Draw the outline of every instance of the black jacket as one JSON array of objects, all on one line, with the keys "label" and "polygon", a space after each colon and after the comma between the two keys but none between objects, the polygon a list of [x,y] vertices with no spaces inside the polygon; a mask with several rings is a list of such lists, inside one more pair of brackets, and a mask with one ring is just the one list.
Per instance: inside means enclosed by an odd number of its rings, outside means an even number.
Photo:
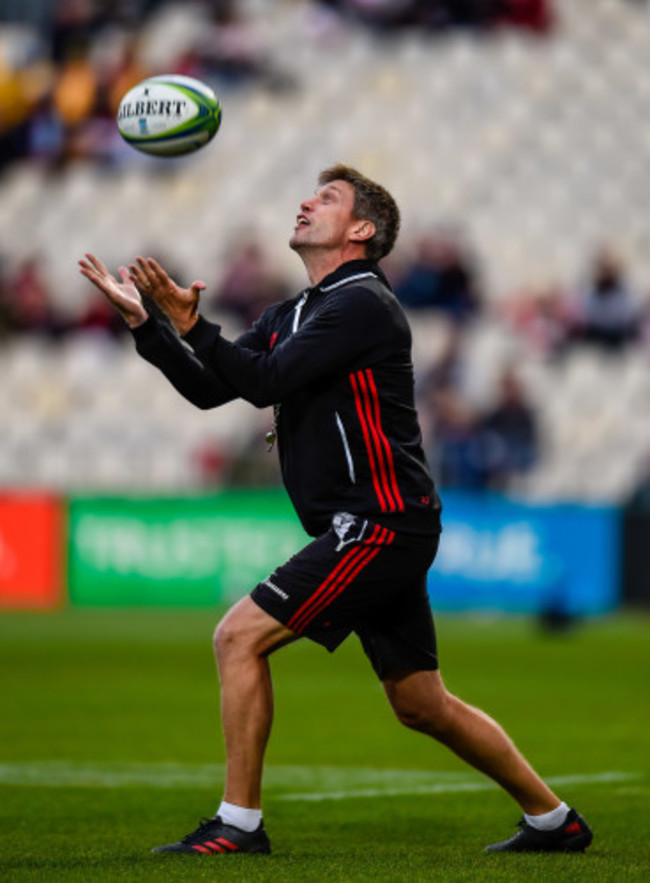
[{"label": "black jacket", "polygon": [[220,327],[201,318],[184,339],[192,353],[166,325],[153,317],[133,332],[139,354],[162,370],[179,392],[200,408],[212,408],[239,396],[259,407],[274,405],[278,447],[284,483],[305,530],[314,537],[327,530],[335,513],[343,511],[372,518],[399,531],[433,534],[439,530],[440,503],[424,457],[415,406],[410,330],[405,316],[379,266],[364,260],[345,263],[316,286],[267,310],[249,331],[231,343],[221,336]]}]

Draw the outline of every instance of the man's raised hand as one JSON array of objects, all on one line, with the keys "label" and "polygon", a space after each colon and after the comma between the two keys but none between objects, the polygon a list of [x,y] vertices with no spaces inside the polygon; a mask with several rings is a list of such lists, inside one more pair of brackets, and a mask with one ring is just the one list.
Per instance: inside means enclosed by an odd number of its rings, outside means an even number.
[{"label": "man's raised hand", "polygon": [[131,280],[141,292],[149,296],[158,307],[165,313],[180,335],[186,334],[194,325],[198,318],[198,310],[200,294],[206,287],[204,282],[196,281],[187,289],[180,287],[166,272],[155,259],[138,256],[129,267]]},{"label": "man's raised hand", "polygon": [[120,282],[111,274],[101,260],[88,252],[83,259],[79,260],[80,272],[103,293],[131,328],[139,326],[147,320],[148,314],[142,303],[141,298],[127,268],[119,267]]}]

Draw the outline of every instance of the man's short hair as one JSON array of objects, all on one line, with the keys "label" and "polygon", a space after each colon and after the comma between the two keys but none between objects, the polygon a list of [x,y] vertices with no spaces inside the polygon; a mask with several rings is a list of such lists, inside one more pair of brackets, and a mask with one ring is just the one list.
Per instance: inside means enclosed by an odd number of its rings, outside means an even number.
[{"label": "man's short hair", "polygon": [[390,253],[396,241],[400,225],[400,215],[396,202],[386,189],[353,168],[342,163],[338,163],[322,171],[318,179],[319,187],[337,180],[342,180],[352,185],[355,193],[353,211],[355,219],[372,221],[377,232],[366,242],[366,254],[368,259],[376,262]]}]

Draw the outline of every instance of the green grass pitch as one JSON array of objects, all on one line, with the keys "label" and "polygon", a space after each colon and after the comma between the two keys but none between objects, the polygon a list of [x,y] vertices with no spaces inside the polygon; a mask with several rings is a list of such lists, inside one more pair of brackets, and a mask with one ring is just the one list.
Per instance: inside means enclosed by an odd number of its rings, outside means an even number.
[{"label": "green grass pitch", "polygon": [[396,724],[354,637],[332,656],[303,640],[272,658],[276,689],[276,717],[265,782],[265,820],[274,851],[271,856],[188,857],[150,854],[150,847],[177,839],[217,809],[223,775],[223,751],[218,722],[218,693],[210,645],[215,611],[69,610],[52,614],[2,614],[0,618],[3,723],[0,732],[0,879],[8,881],[335,881],[621,881],[650,879],[649,799],[650,795],[649,617],[622,615],[582,625],[563,635],[543,634],[533,621],[439,617],[438,628],[443,674],[451,690],[494,715],[565,799],[585,815],[596,832],[593,846],[583,855],[485,855],[483,845],[512,834],[519,812],[510,799],[435,743]]}]

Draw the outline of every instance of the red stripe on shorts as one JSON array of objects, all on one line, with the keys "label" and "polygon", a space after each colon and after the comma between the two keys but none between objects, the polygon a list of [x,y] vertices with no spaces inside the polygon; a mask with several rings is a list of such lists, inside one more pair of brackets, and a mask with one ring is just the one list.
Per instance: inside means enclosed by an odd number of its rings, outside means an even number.
[{"label": "red stripe on shorts", "polygon": [[313,594],[305,601],[288,622],[287,626],[298,634],[302,634],[307,625],[312,622],[314,618],[349,586],[354,579],[374,558],[380,552],[380,546],[390,544],[394,538],[394,533],[386,528],[375,525],[372,534],[360,545],[349,551]]},{"label": "red stripe on shorts", "polygon": [[319,613],[336,599],[349,585],[355,578],[380,552],[379,548],[365,549],[355,562],[353,568],[344,581],[339,581],[331,587],[326,597],[322,598],[319,604],[312,608],[300,627],[301,633],[307,625],[314,620]]}]

